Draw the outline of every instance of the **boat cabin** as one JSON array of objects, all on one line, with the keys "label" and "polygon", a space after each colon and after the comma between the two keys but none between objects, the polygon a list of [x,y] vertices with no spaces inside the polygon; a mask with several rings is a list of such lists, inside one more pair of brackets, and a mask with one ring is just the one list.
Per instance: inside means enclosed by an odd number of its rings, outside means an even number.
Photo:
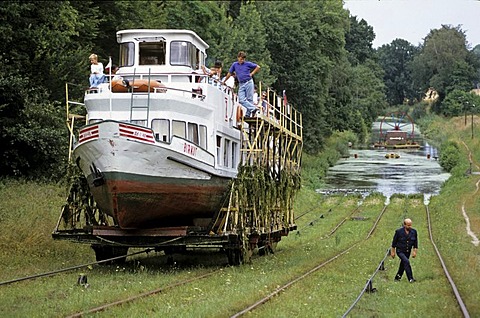
[{"label": "boat cabin", "polygon": [[189,30],[180,30],[164,29],[160,30],[134,29],[132,30],[124,30],[117,32],[117,41],[120,45],[119,74],[126,73],[133,73],[134,69],[138,73],[173,72],[186,72],[201,69],[201,65],[205,65],[206,55],[206,50],[209,46],[195,33]]}]

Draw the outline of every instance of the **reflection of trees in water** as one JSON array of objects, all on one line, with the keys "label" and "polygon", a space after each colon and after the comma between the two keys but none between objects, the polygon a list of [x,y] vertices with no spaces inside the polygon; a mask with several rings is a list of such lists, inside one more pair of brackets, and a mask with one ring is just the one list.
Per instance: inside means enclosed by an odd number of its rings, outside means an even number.
[{"label": "reflection of trees in water", "polygon": [[376,149],[362,150],[354,150],[358,155],[358,160],[352,157],[340,162],[342,164],[331,168],[328,172],[325,181],[328,188],[353,189],[370,189],[374,191],[380,192],[387,196],[397,193],[409,194],[418,193],[430,193],[435,194],[439,192],[442,184],[450,175],[443,172],[437,161],[427,158],[426,154],[430,152],[432,159],[437,152],[436,148],[429,146],[415,151],[395,151],[400,154],[400,158],[396,159],[386,159],[385,154],[389,151]]}]

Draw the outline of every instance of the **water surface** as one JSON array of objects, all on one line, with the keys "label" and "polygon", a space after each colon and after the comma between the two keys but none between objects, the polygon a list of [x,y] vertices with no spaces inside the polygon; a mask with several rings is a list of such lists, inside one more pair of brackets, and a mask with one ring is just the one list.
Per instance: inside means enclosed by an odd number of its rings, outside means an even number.
[{"label": "water surface", "polygon": [[[424,141],[420,141],[421,149],[396,150],[390,149],[351,149],[350,157],[339,160],[334,167],[330,168],[326,177],[326,188],[318,191],[332,189],[355,190],[372,192],[373,191],[379,192],[388,197],[395,193],[406,194],[412,194],[419,193],[433,195],[439,193],[442,184],[449,178],[450,174],[443,171],[438,162],[438,151]],[[415,140],[419,140],[419,130],[415,127]],[[373,125],[374,130],[380,126],[378,122]],[[385,158],[393,154],[399,158]]]}]

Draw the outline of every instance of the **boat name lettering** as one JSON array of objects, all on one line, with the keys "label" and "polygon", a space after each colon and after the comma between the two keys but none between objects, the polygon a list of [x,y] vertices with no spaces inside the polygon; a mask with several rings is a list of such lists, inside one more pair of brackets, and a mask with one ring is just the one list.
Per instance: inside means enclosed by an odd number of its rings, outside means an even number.
[{"label": "boat name lettering", "polygon": [[196,156],[196,153],[198,148],[190,144],[184,143],[184,152],[193,156]]},{"label": "boat name lettering", "polygon": [[145,133],[141,132],[137,130],[134,130],[133,133],[133,135],[144,138],[149,138],[150,136]]}]

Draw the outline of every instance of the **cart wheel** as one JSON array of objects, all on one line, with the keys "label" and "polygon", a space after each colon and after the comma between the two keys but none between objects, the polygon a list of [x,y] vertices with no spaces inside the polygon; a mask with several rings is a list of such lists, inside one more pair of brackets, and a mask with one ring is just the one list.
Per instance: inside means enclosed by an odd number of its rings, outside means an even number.
[{"label": "cart wheel", "polygon": [[275,253],[276,247],[278,242],[275,242],[272,240],[268,241],[262,241],[259,245],[258,255],[262,256]]},{"label": "cart wheel", "polygon": [[126,259],[126,255],[128,252],[128,247],[118,246],[110,246],[93,244],[91,246],[95,253],[96,259],[97,262],[116,257],[125,256],[108,262],[101,263],[101,265],[105,264],[110,265],[117,264],[121,264],[125,263]]},{"label": "cart wheel", "polygon": [[238,266],[242,264],[243,262],[243,250],[240,248],[227,248],[226,251],[229,265],[234,266]]}]

